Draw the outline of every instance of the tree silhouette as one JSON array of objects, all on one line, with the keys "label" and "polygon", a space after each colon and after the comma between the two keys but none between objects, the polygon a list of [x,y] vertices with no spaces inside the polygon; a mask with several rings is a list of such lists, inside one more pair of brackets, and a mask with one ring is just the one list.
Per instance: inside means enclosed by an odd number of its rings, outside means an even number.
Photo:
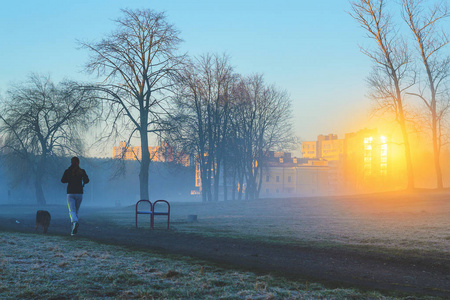
[{"label": "tree silhouette", "polygon": [[140,175],[140,199],[149,199],[149,166],[150,162],[149,143],[149,133],[159,134],[163,129],[164,119],[168,112],[168,99],[166,94],[172,85],[170,80],[185,57],[175,55],[178,46],[181,42],[178,30],[168,23],[164,14],[149,10],[122,10],[123,16],[116,20],[117,29],[108,35],[98,43],[81,43],[84,48],[88,49],[91,55],[86,68],[88,72],[94,72],[103,79],[103,83],[84,87],[102,92],[107,113],[110,131],[108,137],[111,137],[114,133],[126,131],[129,137],[128,144],[131,138],[137,134],[140,138],[142,153]]},{"label": "tree silhouette", "polygon": [[370,58],[374,63],[373,71],[368,80],[372,90],[371,96],[375,101],[376,106],[375,109],[379,111],[393,113],[402,133],[404,145],[404,151],[406,160],[407,174],[407,189],[413,189],[415,185],[410,143],[407,128],[407,115],[404,98],[406,90],[414,83],[408,81],[411,69],[411,58],[406,43],[400,35],[387,8],[387,2],[382,0],[359,0],[351,3],[352,7],[352,11],[351,15],[360,25],[365,30],[367,37],[373,41],[375,46],[372,48],[365,48],[361,47],[362,52]]},{"label": "tree silhouette", "polygon": [[408,25],[413,35],[416,46],[425,75],[420,81],[422,87],[419,86],[419,91],[411,94],[421,99],[426,109],[431,130],[434,158],[434,164],[436,175],[436,182],[438,190],[443,188],[443,182],[440,158],[441,149],[444,142],[443,137],[445,130],[443,123],[450,106],[449,99],[445,97],[448,89],[445,85],[445,81],[450,75],[450,58],[448,54],[442,53],[450,41],[445,32],[438,29],[442,20],[450,16],[447,6],[443,2],[436,5],[429,10],[425,10],[423,6],[424,1],[410,0],[402,0],[403,18]]},{"label": "tree silhouette", "polygon": [[42,205],[46,204],[42,184],[57,157],[73,154],[81,155],[83,148],[81,130],[87,128],[95,116],[97,105],[91,92],[79,90],[74,82],[66,81],[56,85],[47,77],[34,74],[29,77],[28,81],[17,85],[8,90],[7,95],[0,108],[0,133],[4,135],[3,156],[12,181],[17,182],[25,180],[33,180],[35,189],[37,203]]}]

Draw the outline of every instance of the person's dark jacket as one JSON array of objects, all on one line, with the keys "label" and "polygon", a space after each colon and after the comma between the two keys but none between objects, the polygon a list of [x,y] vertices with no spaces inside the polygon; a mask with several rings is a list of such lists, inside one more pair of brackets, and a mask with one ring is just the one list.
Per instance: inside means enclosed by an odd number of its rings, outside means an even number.
[{"label": "person's dark jacket", "polygon": [[65,171],[61,180],[62,183],[68,183],[67,190],[67,194],[83,194],[83,186],[89,182],[89,179],[87,174],[84,169],[79,168],[79,166],[71,166],[66,170]]}]

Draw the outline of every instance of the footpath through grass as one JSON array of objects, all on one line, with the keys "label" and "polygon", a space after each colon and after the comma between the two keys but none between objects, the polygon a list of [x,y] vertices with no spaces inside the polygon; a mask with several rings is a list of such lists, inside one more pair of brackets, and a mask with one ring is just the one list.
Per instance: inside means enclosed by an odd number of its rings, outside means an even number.
[{"label": "footpath through grass", "polygon": [[79,238],[35,234],[0,232],[0,299],[175,299],[386,299],[393,299],[376,292],[361,291],[353,289],[330,289],[316,283],[299,282],[273,276],[259,276],[253,273],[225,269],[197,260],[184,257],[156,254],[152,252],[134,251],[123,247],[100,244]]}]

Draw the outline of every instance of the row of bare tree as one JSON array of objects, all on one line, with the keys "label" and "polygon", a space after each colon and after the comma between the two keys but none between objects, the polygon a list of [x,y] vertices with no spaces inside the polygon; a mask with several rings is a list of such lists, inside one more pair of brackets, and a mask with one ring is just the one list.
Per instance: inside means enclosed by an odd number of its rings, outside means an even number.
[{"label": "row of bare tree", "polygon": [[246,198],[257,198],[259,191],[258,177],[262,177],[261,168],[268,150],[290,141],[290,100],[286,93],[264,83],[262,76],[243,77],[234,73],[226,56],[207,55],[191,60],[186,54],[177,54],[180,43],[179,31],[167,22],[164,14],[148,10],[123,10],[123,16],[116,21],[117,29],[98,42],[80,42],[81,46],[89,51],[90,55],[86,70],[99,76],[101,83],[85,83],[65,82],[58,85],[53,84],[49,78],[36,75],[31,76],[30,80],[10,90],[0,109],[0,132],[5,138],[4,149],[12,170],[19,160],[23,166],[17,177],[34,177],[38,203],[45,204],[45,199],[42,189],[42,181],[49,169],[52,158],[82,153],[83,132],[90,125],[98,123],[103,130],[100,140],[109,140],[114,136],[127,134],[129,143],[134,136],[141,140],[142,157],[140,171],[140,199],[149,199],[149,167],[151,160],[149,150],[149,134],[154,134],[170,142],[173,147],[180,148],[186,153],[197,155],[200,162],[204,201],[218,200],[219,186],[219,174],[223,174],[223,181],[234,186],[233,191],[239,190],[238,198],[242,197],[243,186],[246,186]]},{"label": "row of bare tree", "polygon": [[[219,55],[208,55],[192,59],[176,53],[180,42],[179,33],[172,25],[166,22],[164,14],[146,10],[129,11],[124,9],[124,17],[118,20],[118,30],[114,32],[98,43],[82,43],[92,54],[87,70],[106,76],[102,84],[82,87],[98,92],[113,118],[108,128],[120,129],[117,122],[125,120],[125,128],[131,130],[129,141],[136,132],[141,141],[142,155],[140,178],[140,195],[142,199],[148,199],[148,172],[150,161],[148,150],[148,133],[156,134],[182,153],[192,154],[196,156],[200,164],[203,201],[217,201],[219,193],[219,174],[223,174],[223,184],[240,185],[238,198],[242,196],[243,186],[247,187],[246,197],[254,199],[258,194],[257,176],[261,176],[261,165],[255,166],[256,161],[262,162],[268,150],[287,140],[290,135],[290,101],[285,92],[279,92],[275,87],[266,87],[261,76],[245,78],[234,73],[227,58]],[[227,178],[231,173],[232,179]]]},{"label": "row of bare tree", "polygon": [[266,85],[261,75],[244,77],[234,73],[226,56],[206,55],[189,61],[177,78],[177,92],[174,103],[176,111],[170,122],[176,130],[169,130],[166,139],[172,141],[172,145],[180,146],[182,151],[196,153],[200,168],[203,201],[217,201],[219,197],[219,182],[222,178],[223,198],[228,199],[227,189],[231,185],[232,199],[241,199],[245,190],[245,199],[257,199],[259,194],[263,167],[267,159],[269,150],[288,146],[292,142],[291,121],[291,105],[289,96],[275,87]]},{"label": "row of bare tree", "polygon": [[[437,189],[443,189],[443,182],[440,158],[442,146],[448,142],[448,133],[449,129],[446,123],[450,106],[450,56],[448,50],[449,38],[446,33],[445,19],[450,17],[446,1],[436,2],[430,5],[429,1],[413,0],[390,1],[386,0],[360,0],[352,2],[352,16],[366,32],[368,38],[373,41],[372,46],[360,48],[374,63],[373,71],[368,79],[371,89],[371,95],[375,102],[375,112],[388,113],[393,115],[402,132],[407,169],[407,188],[412,190],[415,186],[411,150],[408,127],[411,122],[417,122],[418,118],[410,108],[414,98],[420,99],[422,113],[431,135]],[[402,24],[406,25],[405,30],[401,30]]]}]

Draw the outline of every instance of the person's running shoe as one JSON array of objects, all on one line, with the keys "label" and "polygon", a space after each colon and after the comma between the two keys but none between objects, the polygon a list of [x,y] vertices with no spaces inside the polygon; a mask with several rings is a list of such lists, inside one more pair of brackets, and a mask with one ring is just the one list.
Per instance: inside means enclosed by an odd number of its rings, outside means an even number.
[{"label": "person's running shoe", "polygon": [[77,222],[73,222],[71,234],[72,236],[76,234],[77,234],[79,223]]}]

